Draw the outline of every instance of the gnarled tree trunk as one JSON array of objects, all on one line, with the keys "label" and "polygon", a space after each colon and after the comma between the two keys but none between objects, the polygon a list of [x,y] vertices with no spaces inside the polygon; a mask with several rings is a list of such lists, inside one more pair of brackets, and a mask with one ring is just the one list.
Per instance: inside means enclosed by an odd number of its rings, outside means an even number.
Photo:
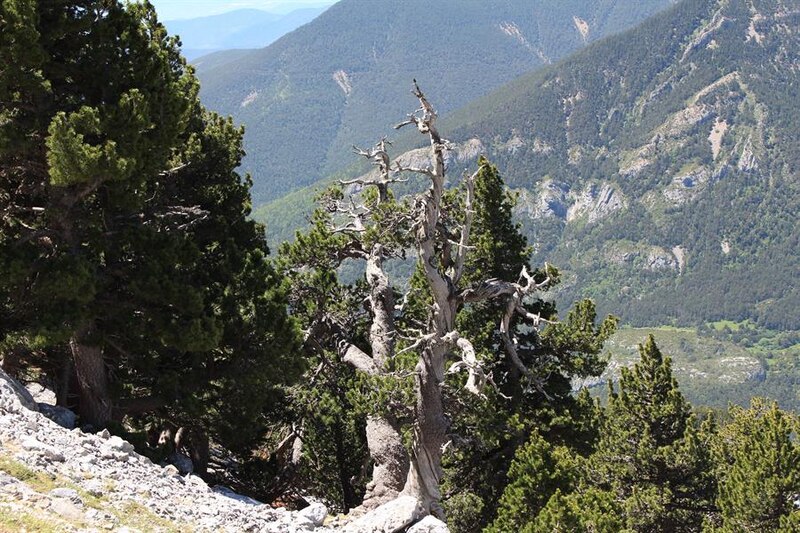
[{"label": "gnarled tree trunk", "polygon": [[79,413],[82,423],[91,425],[96,429],[102,428],[112,419],[112,405],[108,387],[108,381],[107,372],[103,357],[103,350],[92,341],[93,326],[84,326],[75,333],[69,342],[80,387],[80,398]]},{"label": "gnarled tree trunk", "polygon": [[368,484],[361,508],[366,511],[372,510],[380,505],[397,497],[404,485],[409,469],[409,462],[400,431],[399,425],[392,417],[371,416],[367,418],[366,433],[368,448],[373,463],[372,476],[371,480]]},{"label": "gnarled tree trunk", "polygon": [[442,400],[441,386],[444,379],[444,354],[434,349],[427,349],[418,363],[416,369],[418,373],[416,415],[411,465],[402,493],[417,498],[422,507],[439,518],[443,518],[443,512],[440,506],[441,494],[439,488],[442,475],[441,460],[449,426],[449,421],[445,415]]}]

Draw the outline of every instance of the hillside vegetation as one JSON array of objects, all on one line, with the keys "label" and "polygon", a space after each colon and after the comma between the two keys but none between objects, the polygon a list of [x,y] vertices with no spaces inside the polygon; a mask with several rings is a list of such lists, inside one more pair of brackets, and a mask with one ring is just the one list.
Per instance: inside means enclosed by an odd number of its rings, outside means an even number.
[{"label": "hillside vegetation", "polygon": [[404,118],[408,101],[398,97],[398,88],[405,88],[414,76],[436,97],[440,113],[451,111],[528,71],[556,61],[592,41],[631,26],[670,4],[669,0],[568,0],[538,0],[534,2],[491,2],[451,0],[437,1],[433,10],[426,0],[403,1],[375,0],[367,4],[358,0],[343,0],[309,23],[266,48],[200,71],[202,101],[210,108],[229,115],[246,126],[244,169],[254,174],[253,197],[255,206],[313,182],[348,163],[352,144],[371,144],[382,134],[384,121]]},{"label": "hillside vegetation", "polygon": [[[800,304],[797,219],[800,212],[798,169],[798,37],[799,3],[764,0],[710,0],[682,3],[633,30],[591,46],[559,64],[521,78],[443,119],[443,129],[458,146],[470,145],[475,157],[482,153],[499,166],[508,184],[519,193],[516,215],[536,248],[534,261],[550,260],[566,273],[561,298],[569,302],[586,295],[595,298],[602,312],[613,312],[632,324],[701,324],[707,321],[751,319],[760,326],[775,329],[800,329],[800,319],[794,311]],[[267,222],[272,242],[291,236],[291,228],[303,224],[302,215],[313,187],[258,211],[255,216]],[[399,151],[412,146],[402,139],[394,145]],[[468,168],[472,161],[467,157],[457,165]]]}]

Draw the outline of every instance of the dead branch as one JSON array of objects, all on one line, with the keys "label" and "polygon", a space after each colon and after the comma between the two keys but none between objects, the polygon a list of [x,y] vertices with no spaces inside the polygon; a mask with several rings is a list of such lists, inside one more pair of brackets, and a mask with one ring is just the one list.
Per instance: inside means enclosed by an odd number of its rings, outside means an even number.
[{"label": "dead branch", "polygon": [[468,377],[465,389],[474,394],[483,397],[483,389],[487,381],[486,375],[481,364],[477,358],[474,347],[470,341],[460,336],[457,331],[452,331],[444,337],[444,341],[457,347],[460,351],[462,355],[461,360],[451,365],[447,372],[449,374],[456,373],[463,369],[468,370]]},{"label": "dead branch", "polygon": [[471,175],[465,177],[465,187],[466,191],[465,200],[465,205],[464,222],[461,228],[461,232],[459,241],[457,245],[456,256],[453,278],[453,284],[457,286],[462,277],[467,254],[469,248],[469,243],[471,228],[475,213],[473,208],[474,198],[474,188],[475,180],[482,168],[479,168],[476,172]]}]

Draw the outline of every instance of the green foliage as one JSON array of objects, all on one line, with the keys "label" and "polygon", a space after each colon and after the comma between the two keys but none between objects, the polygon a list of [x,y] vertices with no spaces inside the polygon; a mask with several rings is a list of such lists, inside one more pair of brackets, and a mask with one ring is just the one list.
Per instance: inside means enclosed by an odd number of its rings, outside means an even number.
[{"label": "green foliage", "polygon": [[778,409],[777,404],[758,399],[754,399],[749,409],[731,407],[732,422],[722,429],[714,449],[714,456],[719,482],[717,501],[722,517],[721,526],[709,530],[731,532],[759,530],[768,531],[791,531],[791,524],[798,523],[795,502],[800,486],[800,472],[799,468],[800,450],[795,440],[798,427],[796,417]]},{"label": "green foliage", "polygon": [[[630,369],[623,369],[618,392],[611,391],[608,406],[599,413],[598,439],[577,453],[568,452],[572,460],[556,465],[548,464],[548,454],[555,453],[540,445],[533,455],[518,454],[502,499],[494,530],[554,531],[698,531],[706,518],[713,512],[716,489],[710,445],[716,434],[715,423],[709,418],[700,425],[679,390],[672,375],[670,359],[663,356],[650,336],[640,348],[641,360]],[[556,482],[543,480],[541,475],[555,476],[564,469],[565,465],[572,465]]]},{"label": "green foliage", "polygon": [[[253,190],[256,206],[314,182],[352,163],[351,146],[370,144],[383,133],[384,125],[376,116],[390,121],[404,117],[413,100],[396,97],[414,76],[440,104],[438,111],[444,115],[526,72],[555,61],[584,46],[585,40],[575,28],[574,15],[589,23],[592,29],[586,39],[591,41],[622,30],[669,5],[668,0],[534,2],[530,4],[444,1],[432,13],[424,0],[405,1],[400,8],[389,0],[373,1],[367,10],[360,1],[345,0],[330,7],[322,15],[266,48],[242,55],[233,50],[229,61],[217,56],[214,67],[200,69],[203,101],[208,107],[235,117],[247,126],[245,167],[256,176]],[[407,38],[413,34],[427,36],[425,40]],[[290,237],[302,222],[283,235]],[[525,40],[514,37],[515,28]]]},{"label": "green foliage", "polygon": [[592,484],[615,493],[622,502],[627,527],[636,531],[648,531],[655,527],[664,527],[674,531],[695,530],[701,522],[703,514],[713,496],[714,484],[709,475],[710,459],[707,441],[713,431],[713,425],[698,426],[672,375],[670,358],[663,357],[651,336],[640,348],[641,360],[631,370],[623,369],[618,394],[612,390],[597,449],[590,459],[589,474]]},{"label": "green foliage", "polygon": [[[451,395],[452,409],[460,415],[453,419],[454,433],[472,435],[467,443],[454,447],[453,457],[445,457],[446,485],[456,499],[468,496],[481,498],[483,511],[474,527],[487,525],[503,502],[500,497],[516,451],[530,439],[538,438],[546,445],[573,440],[576,448],[591,440],[592,428],[582,424],[592,409],[589,397],[574,399],[570,382],[571,377],[599,376],[605,367],[605,359],[600,355],[603,343],[615,329],[616,321],[611,316],[598,325],[593,303],[587,300],[578,303],[563,319],[547,326],[540,332],[521,321],[509,325],[517,343],[519,357],[530,371],[531,376],[523,376],[505,353],[499,327],[506,305],[505,301],[483,303],[465,306],[457,317],[457,330],[468,335],[479,354],[493,373],[496,390],[489,390],[485,400],[465,399],[463,390]],[[528,264],[531,250],[512,214],[516,199],[508,193],[497,169],[483,158],[475,183],[473,235],[474,251],[468,256],[465,283],[474,283],[491,278],[516,279]],[[546,320],[557,318],[555,306],[545,297],[538,295],[525,304],[527,311]],[[539,283],[549,276],[554,286],[560,280],[557,268],[549,266],[532,274]],[[497,525],[498,531],[507,530],[511,522]],[[486,412],[498,413],[495,417],[485,417]]]},{"label": "green foliage", "polygon": [[[108,390],[93,391],[136,427],[153,418],[204,429],[216,442],[246,457],[267,430],[266,410],[283,395],[279,387],[300,375],[298,326],[286,313],[287,298],[280,277],[268,261],[262,227],[250,220],[249,180],[235,173],[243,155],[241,130],[228,119],[206,112],[198,102],[198,83],[148,2],[131,4],[94,0],[69,2],[2,2],[0,55],[14,61],[14,68],[0,72],[0,194],[6,214],[0,224],[0,351],[19,354],[25,367],[35,366],[56,383],[60,398],[72,398],[68,341],[98,349],[111,378]],[[126,408],[140,400],[151,405],[143,412]]]},{"label": "green foliage", "polygon": [[596,489],[592,487],[582,492],[564,494],[559,490],[551,497],[546,506],[538,515],[535,521],[525,526],[521,531],[528,533],[568,533],[577,532],[616,533],[625,530],[619,505],[613,493]]},{"label": "green foliage", "polygon": [[552,446],[541,435],[534,433],[526,444],[518,449],[507,475],[511,481],[504,491],[499,503],[498,517],[486,531],[496,533],[511,531],[522,531],[524,526],[534,520],[539,513],[557,492],[571,492],[578,477],[578,458],[565,446]]}]

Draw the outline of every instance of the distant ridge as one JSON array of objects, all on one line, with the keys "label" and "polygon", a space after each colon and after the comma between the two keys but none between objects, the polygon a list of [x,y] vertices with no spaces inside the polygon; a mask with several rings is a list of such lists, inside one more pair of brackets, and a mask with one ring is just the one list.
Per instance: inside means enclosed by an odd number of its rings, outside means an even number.
[{"label": "distant ridge", "polygon": [[[615,313],[632,325],[696,325],[719,320],[749,321],[761,327],[800,331],[800,225],[800,31],[800,2],[772,0],[688,0],[627,32],[598,42],[558,64],[520,78],[440,120],[439,131],[459,147],[467,143],[498,165],[506,182],[520,194],[516,213],[536,251],[534,265],[548,260],[563,270],[561,296],[565,305],[580,296],[594,297],[602,313]],[[266,221],[271,244],[291,236],[309,206],[310,187],[256,212],[256,217]],[[462,160],[458,168],[474,165],[473,160]],[[402,136],[393,148],[403,150]]]},{"label": "distant ridge", "polygon": [[437,100],[440,112],[447,113],[528,71],[556,61],[588,43],[631,26],[671,4],[671,0],[534,0],[518,1],[410,0],[342,0],[311,22],[265,48],[229,61],[221,60],[215,68],[200,68],[204,104],[246,125],[244,169],[252,172],[254,180],[253,195],[256,206],[317,180],[348,162],[351,144],[371,143],[388,122],[406,114],[406,102],[397,95],[406,92],[410,79],[415,76]]},{"label": "distant ridge", "polygon": [[190,61],[207,54],[223,50],[242,49],[253,49],[265,47],[287,33],[309,22],[327,9],[327,7],[314,7],[297,9],[284,14],[280,14],[256,9],[240,9],[221,14],[194,18],[166,21],[165,23],[170,33],[180,35],[183,44],[182,53]]}]

